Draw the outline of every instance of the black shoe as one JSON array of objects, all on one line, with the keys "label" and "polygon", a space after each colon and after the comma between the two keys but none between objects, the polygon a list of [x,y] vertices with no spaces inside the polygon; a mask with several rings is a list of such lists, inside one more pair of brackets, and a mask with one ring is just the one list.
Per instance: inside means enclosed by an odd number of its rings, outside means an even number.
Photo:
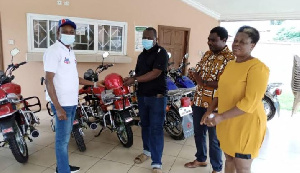
[{"label": "black shoe", "polygon": [[[70,169],[71,173],[74,173],[79,172],[80,168],[80,167],[73,166],[69,165],[70,167]],[[58,173],[57,168],[56,166],[56,172],[54,173]]]},{"label": "black shoe", "polygon": [[80,167],[73,166],[69,165],[70,167],[70,169],[71,173],[74,173],[79,172],[80,168]]}]

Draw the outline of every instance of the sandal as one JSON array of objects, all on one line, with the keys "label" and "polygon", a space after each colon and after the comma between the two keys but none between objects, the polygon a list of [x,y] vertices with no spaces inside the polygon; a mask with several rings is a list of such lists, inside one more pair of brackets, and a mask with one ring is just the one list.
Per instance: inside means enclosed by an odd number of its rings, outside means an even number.
[{"label": "sandal", "polygon": [[134,159],[134,163],[139,164],[143,163],[145,161],[150,157],[148,156],[143,153],[139,155]]}]

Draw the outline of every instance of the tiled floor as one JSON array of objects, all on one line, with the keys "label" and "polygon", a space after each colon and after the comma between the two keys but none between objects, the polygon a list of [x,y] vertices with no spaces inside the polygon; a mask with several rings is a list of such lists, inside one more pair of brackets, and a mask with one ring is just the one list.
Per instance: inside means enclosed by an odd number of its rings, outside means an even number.
[{"label": "tiled floor", "polygon": [[[85,140],[87,147],[86,152],[78,152],[74,139],[71,139],[69,150],[70,156],[70,164],[81,167],[81,173],[144,173],[151,173],[150,160],[142,164],[138,165],[133,163],[134,157],[142,152],[142,144],[140,127],[133,127],[134,135],[134,145],[129,149],[124,148],[119,142],[115,134],[105,130],[100,137],[93,137],[98,131],[85,130]],[[300,132],[300,114],[290,118],[290,112],[282,111],[280,118],[276,117],[268,123],[267,135],[263,144],[259,157],[253,162],[252,172],[257,173],[271,173],[300,172],[300,138],[298,133]],[[41,120],[41,124],[37,128],[40,132],[40,137],[31,142],[27,142],[30,154],[28,163],[22,164],[16,162],[8,147],[0,148],[0,173],[52,173],[55,171],[54,134],[51,130],[50,125],[50,118],[45,111],[38,114]],[[163,173],[209,173],[212,171],[211,166],[204,168],[187,169],[183,167],[184,163],[194,160],[194,155],[196,150],[193,137],[182,141],[178,141],[172,140],[166,133],[165,138],[165,145],[163,157]]]}]

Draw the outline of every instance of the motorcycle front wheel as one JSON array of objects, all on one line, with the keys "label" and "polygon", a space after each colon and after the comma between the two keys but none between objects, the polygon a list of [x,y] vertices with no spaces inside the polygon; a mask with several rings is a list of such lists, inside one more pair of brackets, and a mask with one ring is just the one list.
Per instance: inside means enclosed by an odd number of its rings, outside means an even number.
[{"label": "motorcycle front wheel", "polygon": [[270,119],[274,118],[276,111],[276,109],[271,99],[265,96],[264,95],[263,101],[262,99],[264,105],[264,109],[267,117],[267,121],[272,120]]},{"label": "motorcycle front wheel", "polygon": [[80,132],[80,128],[78,126],[77,124],[77,126],[73,126],[72,132],[77,145],[78,149],[80,152],[84,152],[86,149],[86,147],[83,137]]},{"label": "motorcycle front wheel", "polygon": [[27,145],[23,136],[21,132],[19,127],[16,122],[15,122],[13,126],[14,132],[15,133],[14,136],[8,137],[7,142],[8,140],[9,146],[10,150],[11,148],[12,153],[17,161],[21,163],[26,163],[28,160],[28,150]]},{"label": "motorcycle front wheel", "polygon": [[179,114],[178,112],[173,109],[170,109],[166,114],[166,121],[164,127],[167,133],[175,140],[183,140],[185,138],[184,136],[182,124],[182,119]]},{"label": "motorcycle front wheel", "polygon": [[124,121],[122,119],[120,114],[118,113],[117,117],[117,121],[119,125],[117,132],[117,136],[122,145],[126,148],[130,148],[133,144],[133,134],[131,126],[128,124],[126,125]]}]

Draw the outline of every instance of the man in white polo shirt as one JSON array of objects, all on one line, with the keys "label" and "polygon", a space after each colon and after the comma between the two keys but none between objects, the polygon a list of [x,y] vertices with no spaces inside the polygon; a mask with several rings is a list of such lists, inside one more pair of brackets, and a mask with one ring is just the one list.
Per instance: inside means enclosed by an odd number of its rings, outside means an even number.
[{"label": "man in white polo shirt", "polygon": [[69,165],[68,152],[68,146],[78,101],[78,94],[79,84],[84,85],[94,85],[101,86],[101,83],[94,83],[78,77],[77,64],[74,52],[71,48],[75,40],[76,24],[68,19],[63,19],[58,22],[57,39],[56,43],[49,47],[44,54],[43,60],[44,64],[44,70],[46,73],[46,85],[47,91],[51,100],[51,106],[56,118],[56,128],[55,145],[57,166],[56,173],[74,173],[79,171],[79,167],[71,166]]}]

